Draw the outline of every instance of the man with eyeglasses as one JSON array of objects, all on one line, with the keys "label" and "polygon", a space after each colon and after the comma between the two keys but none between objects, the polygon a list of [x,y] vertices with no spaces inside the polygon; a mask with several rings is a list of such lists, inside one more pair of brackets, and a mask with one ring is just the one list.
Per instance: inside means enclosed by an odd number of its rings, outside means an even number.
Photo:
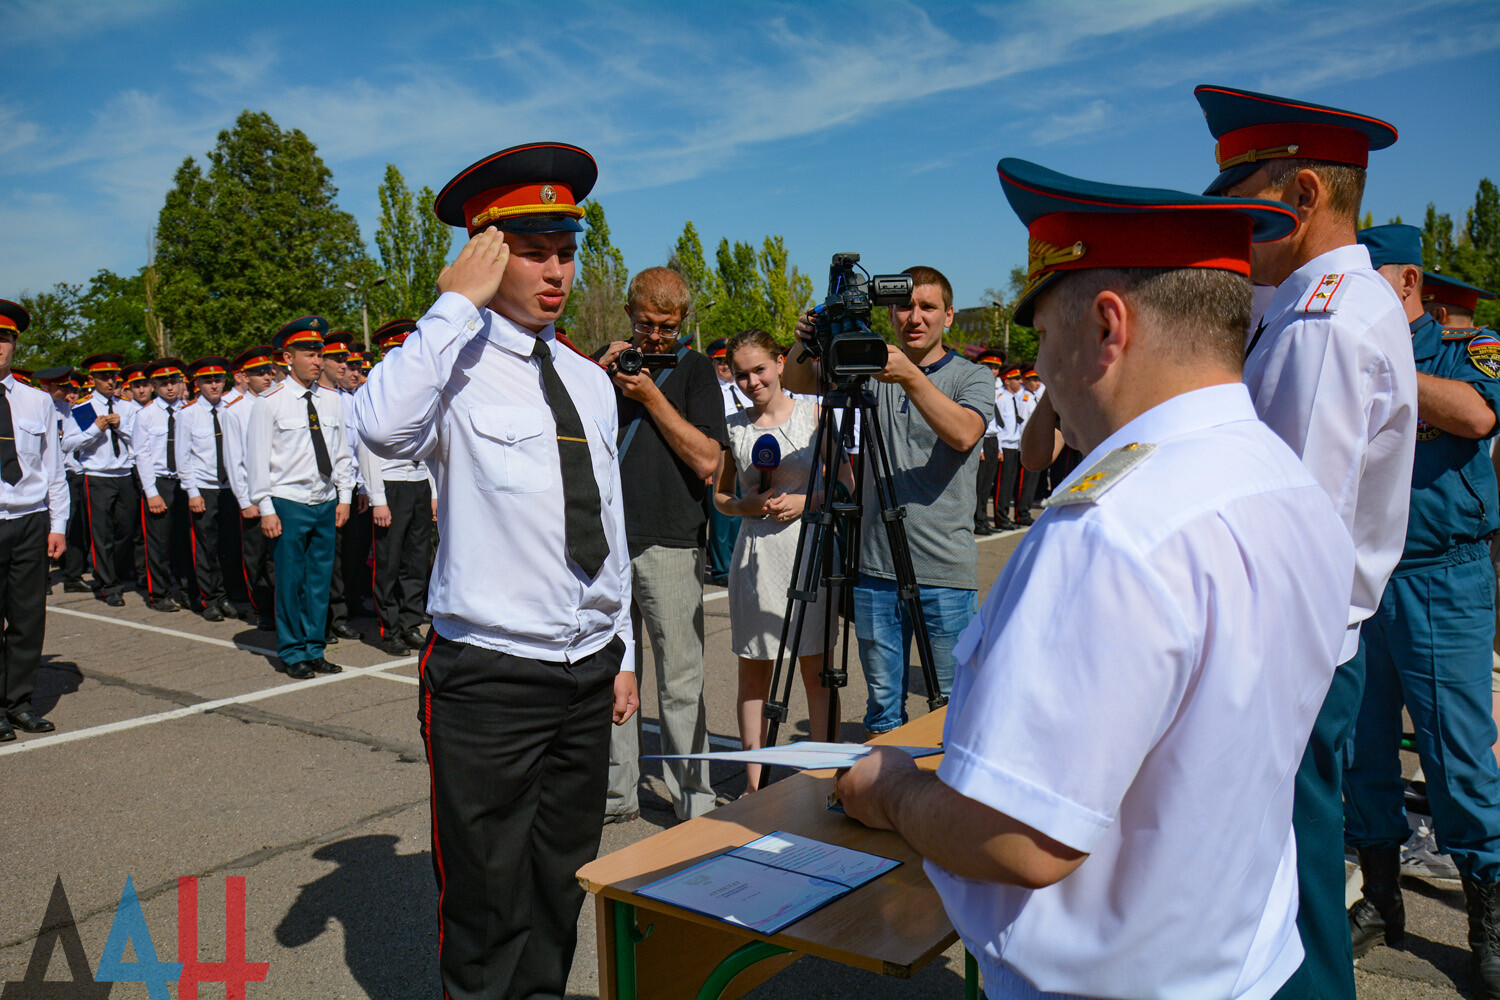
[{"label": "man with eyeglasses", "polygon": [[[638,673],[643,655],[639,632],[649,636],[655,662],[663,754],[703,753],[708,750],[703,684],[704,617],[702,601],[705,482],[713,475],[727,442],[723,397],[711,360],[678,342],[691,297],[682,276],[663,266],[639,272],[628,287],[626,308],[632,323],[633,341],[611,343],[598,358],[614,378],[619,414],[618,452],[633,583],[633,609]],[[612,729],[606,821],[623,823],[639,816],[639,724]],[[677,818],[689,819],[711,810],[716,802],[706,762],[668,761],[663,773]],[[676,354],[676,366],[627,376],[612,367],[620,352],[632,346],[644,353]]]}]

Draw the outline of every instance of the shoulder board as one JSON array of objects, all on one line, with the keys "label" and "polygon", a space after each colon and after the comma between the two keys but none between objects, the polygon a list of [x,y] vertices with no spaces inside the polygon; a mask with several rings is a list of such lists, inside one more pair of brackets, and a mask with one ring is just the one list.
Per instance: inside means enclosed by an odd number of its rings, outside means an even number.
[{"label": "shoulder board", "polygon": [[233,399],[227,403],[223,404],[225,409],[231,407],[246,397],[242,396],[238,396]]},{"label": "shoulder board", "polygon": [[1470,361],[1480,372],[1493,379],[1500,379],[1500,339],[1489,329],[1471,331],[1473,335],[1467,342],[1467,353]]},{"label": "shoulder board", "polygon": [[285,383],[278,383],[277,385],[271,388],[266,392],[262,394],[261,398],[265,398],[274,395],[280,391]]},{"label": "shoulder board", "polygon": [[1296,311],[1311,314],[1331,314],[1337,311],[1340,301],[1348,285],[1347,274],[1325,274],[1298,301]]},{"label": "shoulder board", "polygon": [[1109,452],[1064,490],[1054,493],[1042,503],[1044,507],[1096,502],[1100,496],[1115,485],[1148,458],[1157,446],[1146,443],[1132,443]]},{"label": "shoulder board", "polygon": [[603,368],[596,359],[587,354],[574,345],[566,335],[560,334],[555,334],[556,340],[565,347],[587,360]]},{"label": "shoulder board", "polygon": [[1484,328],[1445,328],[1442,334],[1442,340],[1445,342],[1452,342],[1469,340],[1482,333],[1487,332]]}]

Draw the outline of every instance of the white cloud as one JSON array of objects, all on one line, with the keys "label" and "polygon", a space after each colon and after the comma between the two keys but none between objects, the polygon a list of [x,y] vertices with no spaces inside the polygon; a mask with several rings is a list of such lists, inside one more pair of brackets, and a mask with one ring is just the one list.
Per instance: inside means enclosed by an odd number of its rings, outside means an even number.
[{"label": "white cloud", "polygon": [[149,18],[181,5],[182,0],[10,0],[0,5],[0,34],[12,51],[18,46],[58,42],[71,43],[99,32]]}]

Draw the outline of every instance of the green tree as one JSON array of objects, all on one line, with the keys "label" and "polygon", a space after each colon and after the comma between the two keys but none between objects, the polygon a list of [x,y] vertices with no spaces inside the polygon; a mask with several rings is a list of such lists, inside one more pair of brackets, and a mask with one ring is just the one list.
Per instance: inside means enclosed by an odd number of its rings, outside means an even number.
[{"label": "green tree", "polygon": [[[79,338],[79,351],[84,354],[103,352],[119,353],[129,359],[152,359],[159,353],[146,334],[145,268],[128,278],[103,269],[90,279],[88,288],[79,299],[78,312],[86,327]],[[189,361],[201,355],[195,354],[183,359]]]},{"label": "green tree", "polygon": [[788,262],[788,256],[783,237],[776,235],[765,237],[758,259],[765,304],[765,328],[783,343],[790,343],[793,337],[797,318],[807,307],[812,299],[813,281]]},{"label": "green tree", "polygon": [[30,314],[30,326],[18,339],[14,365],[25,369],[36,370],[61,364],[74,364],[90,352],[82,348],[83,320],[79,307],[83,292],[82,285],[59,282],[51,290],[34,294],[23,292],[17,301]]},{"label": "green tree", "polygon": [[585,229],[579,248],[574,285],[561,322],[573,342],[582,350],[591,352],[612,341],[630,339],[630,323],[624,307],[628,276],[622,252],[612,245],[604,210],[600,201],[592,200],[585,207]]},{"label": "green tree", "polygon": [[1374,226],[1373,213],[1367,210],[1359,223],[1359,229],[1366,229]]},{"label": "green tree", "polygon": [[723,292],[718,283],[716,272],[708,267],[700,238],[693,222],[688,220],[668,259],[668,265],[682,276],[689,289],[691,297],[687,323],[694,333],[697,347],[701,349],[703,345],[702,319],[709,309],[716,304]]},{"label": "green tree", "polygon": [[357,326],[360,300],[343,283],[361,277],[367,254],[354,217],[336,206],[337,187],[311,141],[301,130],[282,130],[267,113],[246,111],[239,115],[233,128],[221,132],[203,170],[191,156],[180,165],[159,217],[156,302],[173,351],[185,356],[233,352],[266,340],[287,321],[312,312],[326,317],[335,328]]},{"label": "green tree", "polygon": [[1450,215],[1437,212],[1434,204],[1429,202],[1427,206],[1423,224],[1423,267],[1427,270],[1448,271],[1451,266],[1454,244],[1453,224]]},{"label": "green tree", "polygon": [[388,162],[383,183],[378,190],[381,212],[375,239],[381,258],[375,275],[385,280],[377,286],[371,282],[370,303],[372,329],[385,321],[397,318],[417,318],[423,315],[434,300],[437,277],[449,259],[453,230],[438,219],[432,209],[434,195],[430,188],[424,186],[415,197],[397,166]]}]

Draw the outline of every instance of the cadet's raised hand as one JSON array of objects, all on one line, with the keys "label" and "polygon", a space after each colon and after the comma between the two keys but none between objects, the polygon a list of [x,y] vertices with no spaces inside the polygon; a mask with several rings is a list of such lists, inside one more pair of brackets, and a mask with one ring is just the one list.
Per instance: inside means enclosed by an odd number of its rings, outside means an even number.
[{"label": "cadet's raised hand", "polygon": [[504,241],[504,234],[492,226],[471,238],[452,264],[440,273],[437,284],[440,292],[454,291],[469,299],[479,310],[485,308],[498,291],[509,257],[509,248]]}]

